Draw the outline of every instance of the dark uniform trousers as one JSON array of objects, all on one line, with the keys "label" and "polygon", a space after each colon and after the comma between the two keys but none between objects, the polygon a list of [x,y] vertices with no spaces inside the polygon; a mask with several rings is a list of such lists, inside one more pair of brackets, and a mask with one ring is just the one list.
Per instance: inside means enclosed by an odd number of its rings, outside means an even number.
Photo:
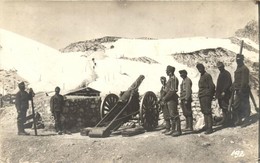
[{"label": "dark uniform trousers", "polygon": [[169,122],[170,120],[172,125],[168,124],[169,125],[168,127],[166,122],[166,128],[170,128],[171,125],[172,131],[173,132],[175,132],[176,126],[177,124],[177,131],[181,131],[180,126],[180,119],[178,109],[178,101],[176,100],[171,100],[166,103],[166,107],[168,108],[168,113],[166,110],[165,114],[166,113],[165,117],[167,118],[165,120]]},{"label": "dark uniform trousers", "polygon": [[245,118],[250,116],[251,109],[250,107],[249,94],[249,90],[245,92],[239,94],[237,91],[236,94],[234,97],[234,105],[233,103],[234,109],[238,114],[239,119]]},{"label": "dark uniform trousers", "polygon": [[186,117],[192,117],[192,113],[191,104],[192,100],[190,99],[187,100],[187,104],[185,104],[185,100],[183,100],[185,99],[181,100],[181,105],[180,103],[183,113],[183,115]]},{"label": "dark uniform trousers", "polygon": [[212,98],[208,96],[204,96],[199,98],[200,103],[201,111],[204,115],[211,115],[212,113],[211,105],[212,99]]},{"label": "dark uniform trousers", "polygon": [[20,110],[22,111],[18,112],[17,121],[18,132],[24,132],[24,125],[26,121],[26,119],[27,109],[22,109]]},{"label": "dark uniform trousers", "polygon": [[55,122],[55,127],[56,131],[62,131],[63,128],[61,122],[61,111],[54,111],[54,116],[53,114]]}]

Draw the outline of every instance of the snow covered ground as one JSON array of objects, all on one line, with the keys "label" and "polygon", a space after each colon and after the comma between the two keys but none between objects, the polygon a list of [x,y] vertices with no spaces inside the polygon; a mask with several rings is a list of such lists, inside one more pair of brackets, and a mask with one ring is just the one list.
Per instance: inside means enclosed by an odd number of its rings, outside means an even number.
[{"label": "snow covered ground", "polygon": [[[191,52],[208,48],[216,48],[221,47],[229,50],[238,53],[240,48],[238,45],[234,44],[228,39],[218,39],[202,37],[188,38],[151,40],[143,39],[120,39],[115,42],[103,43],[106,48],[105,50],[90,51],[84,52],[63,53],[37,42],[2,29],[0,29],[0,69],[15,69],[19,75],[28,81],[35,92],[46,91],[46,92],[53,91],[56,86],[61,87],[62,93],[86,84],[90,87],[101,91],[101,95],[109,93],[114,93],[118,94],[119,92],[127,89],[136,79],[141,73],[145,78],[139,89],[140,94],[150,91],[157,93],[160,89],[161,85],[159,80],[160,76],[166,76],[165,71],[167,64],[176,67],[176,76],[181,80],[178,71],[185,68],[189,73],[188,75],[193,81],[193,90],[197,91],[197,82],[199,78],[199,74],[195,67],[189,67],[174,60],[171,55],[177,53]],[[121,59],[119,57],[126,57],[130,58],[137,57],[144,57],[148,57],[158,62],[157,64],[151,64]],[[244,56],[254,62],[258,61],[258,54],[247,50],[243,50]],[[247,39],[243,39],[246,43],[258,49],[258,45]],[[93,64],[92,58],[95,59],[96,65]],[[2,92],[2,86],[0,90]]]}]

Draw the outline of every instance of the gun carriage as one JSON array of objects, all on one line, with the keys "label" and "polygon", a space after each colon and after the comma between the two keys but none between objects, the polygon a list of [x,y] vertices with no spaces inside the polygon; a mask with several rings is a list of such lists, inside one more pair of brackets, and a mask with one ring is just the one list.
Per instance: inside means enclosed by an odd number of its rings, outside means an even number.
[{"label": "gun carriage", "polygon": [[108,94],[104,99],[101,104],[100,109],[101,120],[97,123],[95,127],[91,129],[88,133],[89,137],[109,137],[112,132],[117,130],[122,124],[131,120],[136,119],[143,128],[148,131],[152,130],[157,127],[158,123],[159,112],[157,102],[157,98],[154,93],[150,91],[146,92],[140,100],[139,96],[138,89],[145,77],[141,74],[132,85],[131,85],[127,91],[123,92],[118,96],[115,94]]}]

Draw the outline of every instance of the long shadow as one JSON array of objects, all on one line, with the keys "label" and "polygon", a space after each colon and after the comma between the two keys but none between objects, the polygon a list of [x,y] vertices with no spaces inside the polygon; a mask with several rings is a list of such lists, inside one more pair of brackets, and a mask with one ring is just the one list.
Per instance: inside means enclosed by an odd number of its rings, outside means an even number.
[{"label": "long shadow", "polygon": [[242,127],[246,127],[252,124],[257,122],[259,119],[259,114],[257,113],[252,115],[251,116],[244,120],[242,125],[240,126]]}]

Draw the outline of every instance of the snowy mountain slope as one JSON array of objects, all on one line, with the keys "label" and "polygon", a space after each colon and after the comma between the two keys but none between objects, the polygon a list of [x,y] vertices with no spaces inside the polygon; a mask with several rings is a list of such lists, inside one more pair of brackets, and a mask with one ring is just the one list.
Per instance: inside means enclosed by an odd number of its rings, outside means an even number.
[{"label": "snowy mountain slope", "polygon": [[[235,69],[234,56],[238,53],[240,48],[238,44],[234,44],[230,39],[218,39],[202,37],[171,39],[131,39],[107,37],[107,40],[97,38],[94,42],[102,49],[97,48],[95,49],[91,48],[86,51],[69,52],[65,53],[60,52],[33,41],[0,29],[0,34],[1,38],[0,43],[2,47],[0,50],[1,64],[0,68],[6,70],[15,68],[20,76],[26,79],[30,84],[29,86],[34,88],[35,91],[53,91],[55,86],[60,86],[63,92],[75,88],[83,86],[88,86],[101,91],[101,96],[110,92],[118,93],[127,89],[136,79],[141,74],[145,76],[145,79],[141,85],[139,90],[141,95],[147,91],[153,91],[157,94],[161,86],[159,76],[166,76],[165,69],[168,64],[176,67],[176,76],[181,80],[178,71],[182,69],[186,69],[193,81],[193,91],[197,91],[197,83],[199,78],[199,74],[195,67],[195,63],[200,62],[205,62],[207,67],[207,71],[211,72],[215,82],[218,74],[218,70],[216,70],[215,64],[218,59],[227,63],[227,67],[232,73]],[[245,49],[243,51],[247,60],[251,63],[258,61],[258,53]],[[253,44],[249,40],[245,40],[245,44]],[[92,62],[94,58],[96,65]]]},{"label": "snowy mountain slope", "polygon": [[87,60],[77,55],[66,54],[62,54],[58,51],[37,42],[29,39],[7,31],[0,29],[0,43],[2,47],[0,50],[0,68],[6,70],[13,69],[17,70],[17,74],[26,79],[35,90],[36,91],[46,91],[53,90],[55,86],[59,86],[65,89],[71,89],[77,86],[91,74],[91,72],[87,64]]}]

